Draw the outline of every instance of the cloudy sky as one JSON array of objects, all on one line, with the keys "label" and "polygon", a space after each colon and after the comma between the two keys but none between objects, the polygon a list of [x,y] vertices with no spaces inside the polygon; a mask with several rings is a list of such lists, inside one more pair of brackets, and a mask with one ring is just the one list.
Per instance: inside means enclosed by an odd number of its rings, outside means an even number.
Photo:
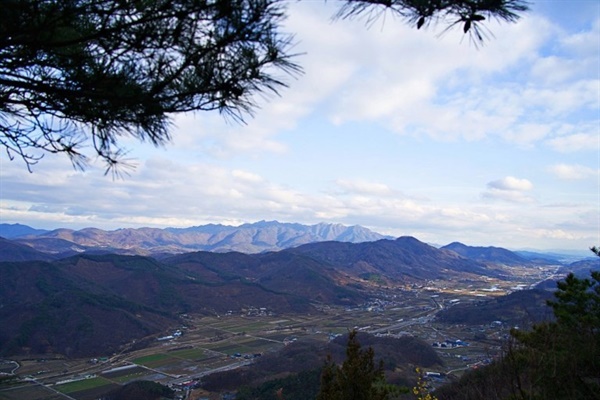
[{"label": "cloudy sky", "polygon": [[258,99],[262,107],[243,126],[210,112],[176,117],[172,143],[163,148],[125,141],[138,167],[121,181],[104,176],[100,163],[80,173],[64,157],[47,155],[30,174],[21,160],[9,161],[4,152],[0,155],[0,221],[47,229],[58,228],[184,227],[214,223],[233,225],[264,220],[313,224],[321,222],[364,226],[378,232],[395,236],[410,235],[423,241],[442,245],[455,241],[478,246],[500,246],[512,249],[567,249],[584,251],[600,242],[600,5],[597,0],[538,0],[518,24],[487,24],[493,35],[482,47],[475,46],[457,30],[440,35],[443,26],[417,30],[391,17],[367,27],[364,20],[332,22],[335,1],[308,0],[290,3],[285,31],[294,32],[304,74],[288,80],[289,86],[277,97]]}]

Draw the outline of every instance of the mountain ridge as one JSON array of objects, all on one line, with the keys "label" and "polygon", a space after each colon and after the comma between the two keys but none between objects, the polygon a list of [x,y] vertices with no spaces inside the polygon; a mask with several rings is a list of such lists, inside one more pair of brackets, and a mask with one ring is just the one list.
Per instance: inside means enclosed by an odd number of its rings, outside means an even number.
[{"label": "mountain ridge", "polygon": [[462,256],[482,262],[501,262],[508,265],[515,265],[527,263],[529,260],[509,250],[503,248],[491,246],[486,247],[478,246],[468,246],[459,242],[453,242],[445,246],[441,247],[441,249],[450,250]]},{"label": "mountain ridge", "polygon": [[[490,272],[483,264],[448,250],[435,248],[410,236],[403,236],[393,240],[382,240],[352,244],[337,242],[322,242],[303,245],[286,251],[301,254],[308,254],[322,262],[346,266],[348,268],[354,270],[362,268],[364,270],[363,274],[374,273],[382,274],[396,278],[408,277],[420,279],[440,278],[443,274],[449,276],[457,271],[488,276]],[[431,265],[436,265],[435,269],[431,269]],[[437,276],[431,276],[434,270]]]},{"label": "mountain ridge", "polygon": [[[354,243],[377,240],[392,237],[379,234],[361,226],[350,226],[322,223],[314,225],[305,225],[294,223],[283,223],[276,221],[261,221],[254,223],[248,223],[237,226],[218,225],[214,224],[184,228],[125,228],[109,231],[91,227],[78,230],[60,228],[50,231],[42,231],[20,227],[17,235],[14,225],[0,224],[0,236],[18,241],[41,251],[50,252],[52,240],[62,240],[72,243],[72,255],[88,250],[105,250],[122,254],[152,255],[154,253],[184,253],[194,251],[208,251],[217,252],[238,251],[246,253],[259,253],[267,251],[277,251],[317,241],[341,241]],[[70,247],[63,241],[62,248],[54,253],[64,253]]]}]

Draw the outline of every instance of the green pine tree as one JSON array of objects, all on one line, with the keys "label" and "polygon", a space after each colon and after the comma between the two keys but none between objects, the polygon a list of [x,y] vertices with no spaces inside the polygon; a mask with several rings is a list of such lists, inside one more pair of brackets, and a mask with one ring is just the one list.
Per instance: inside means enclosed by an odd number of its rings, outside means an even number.
[{"label": "green pine tree", "polygon": [[349,333],[345,360],[341,366],[337,366],[329,356],[321,374],[321,385],[317,400],[386,400],[391,392],[391,388],[386,384],[384,375],[383,362],[375,365],[373,348],[369,347],[366,351],[362,349],[357,337],[357,332],[354,330]]}]

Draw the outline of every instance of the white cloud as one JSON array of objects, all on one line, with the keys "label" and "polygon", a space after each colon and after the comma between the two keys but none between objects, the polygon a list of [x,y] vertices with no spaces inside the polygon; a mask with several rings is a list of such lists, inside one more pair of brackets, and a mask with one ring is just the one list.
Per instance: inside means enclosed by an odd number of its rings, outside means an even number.
[{"label": "white cloud", "polygon": [[533,187],[532,183],[526,179],[521,179],[510,176],[503,178],[498,180],[492,181],[487,184],[489,188],[498,190],[507,191],[527,191],[532,189]]},{"label": "white cloud", "polygon": [[[564,153],[582,151],[593,151],[598,152],[600,148],[600,128],[597,126],[591,126],[588,133],[573,133],[562,136],[555,137],[547,140],[547,143],[553,150]],[[593,133],[594,129],[598,132]]]},{"label": "white cloud", "polygon": [[[600,46],[600,17],[597,15],[589,30],[582,29],[572,34],[568,34],[562,35],[558,42],[560,45],[562,50],[571,54],[584,60],[590,57],[595,57],[597,60],[600,56],[598,49]],[[597,7],[595,11],[599,11]]]},{"label": "white cloud", "polygon": [[576,59],[567,59],[554,55],[553,56],[543,57],[537,60],[532,64],[531,71],[531,77],[545,85],[559,85],[581,76],[581,61]]},{"label": "white cloud", "polygon": [[[536,14],[529,14],[517,24],[499,24],[493,21],[488,25],[494,34],[482,48],[474,48],[457,29],[440,37],[436,33],[441,27],[418,31],[398,20],[377,22],[369,28],[361,21],[330,21],[338,5],[319,2],[298,2],[289,4],[289,18],[285,25],[286,31],[295,32],[298,43],[294,49],[300,54],[296,60],[306,70],[302,76],[286,79],[291,88],[281,90],[281,96],[258,101],[260,106],[255,117],[247,117],[247,125],[225,124],[217,113],[177,116],[174,140],[177,149],[192,151],[201,156],[228,159],[243,154],[259,157],[265,153],[284,154],[293,150],[281,138],[281,133],[296,129],[304,117],[325,112],[336,125],[368,121],[401,134],[425,135],[436,140],[456,140],[477,141],[496,135],[519,146],[532,146],[551,137],[559,120],[585,109],[598,109],[598,80],[588,66],[598,65],[598,54],[578,44],[594,40],[594,31],[580,32],[567,36],[560,28]],[[559,38],[562,52],[548,55],[542,49]]]},{"label": "white cloud", "polygon": [[548,136],[552,131],[552,125],[544,124],[524,123],[526,124],[517,124],[509,131],[503,135],[507,141],[518,144],[522,146],[528,146],[541,140]]},{"label": "white cloud", "polygon": [[530,196],[526,195],[521,192],[515,191],[508,191],[492,188],[482,193],[482,198],[492,200],[500,200],[509,202],[520,203],[530,203],[534,201]]},{"label": "white cloud", "polygon": [[258,175],[247,171],[238,170],[234,170],[232,171],[232,175],[235,179],[251,184],[256,184],[261,183],[265,180],[264,179]]},{"label": "white cloud", "polygon": [[[584,59],[567,54],[548,56],[542,55],[542,47],[563,32],[547,21],[532,14],[516,25],[504,25],[491,27],[498,35],[479,51],[463,43],[452,33],[440,40],[429,32],[416,31],[403,25],[387,24],[380,30],[372,30],[353,40],[366,56],[355,54],[356,59],[363,67],[348,78],[342,94],[336,98],[331,118],[338,125],[355,121],[372,121],[402,134],[426,135],[437,140],[481,140],[491,135],[502,137],[509,142],[522,146],[531,146],[549,138],[556,129],[559,115],[565,117],[580,113],[582,109],[594,110],[598,107],[598,82],[582,64],[597,64],[598,55],[588,51]],[[356,28],[345,33],[356,36]],[[340,54],[340,60],[350,54]]]},{"label": "white cloud", "polygon": [[384,196],[388,196],[394,193],[386,184],[373,182],[369,182],[361,180],[346,180],[340,179],[335,182],[336,186],[340,188],[344,193],[351,193],[371,195]]},{"label": "white cloud", "polygon": [[533,198],[529,196],[526,192],[530,191],[533,187],[532,183],[526,179],[521,179],[509,176],[498,180],[492,181],[487,184],[487,190],[482,193],[482,198],[492,200],[499,200],[518,203],[529,203],[533,202]]},{"label": "white cloud", "polygon": [[585,179],[591,177],[596,177],[599,175],[599,171],[585,166],[579,165],[557,164],[549,167],[549,171],[557,177],[564,180],[578,180]]}]

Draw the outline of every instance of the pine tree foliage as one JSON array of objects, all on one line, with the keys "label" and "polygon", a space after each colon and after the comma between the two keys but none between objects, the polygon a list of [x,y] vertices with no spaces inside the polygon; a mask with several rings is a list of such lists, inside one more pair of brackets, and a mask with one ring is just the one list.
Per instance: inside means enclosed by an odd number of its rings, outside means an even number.
[{"label": "pine tree foliage", "polygon": [[509,357],[516,372],[513,379],[519,389],[520,398],[550,398],[561,399],[596,398],[600,390],[600,271],[592,271],[591,278],[582,279],[570,274],[563,281],[558,283],[558,289],[555,293],[556,300],[548,303],[554,309],[555,322],[536,325],[531,332],[514,331],[513,335],[517,340],[517,346]]},{"label": "pine tree foliage", "polygon": [[556,301],[549,301],[548,304],[553,308],[554,314],[557,320],[557,324],[571,329],[579,335],[588,336],[599,334],[600,324],[600,271],[591,271],[590,278],[582,279],[576,278],[573,274],[569,274],[565,279],[557,284],[558,289],[555,293]]},{"label": "pine tree foliage", "polygon": [[276,92],[283,83],[271,70],[293,73],[298,70],[289,53],[291,38],[279,32],[278,27],[284,16],[282,5],[275,1],[263,0],[201,1],[191,0],[149,0],[127,1],[92,0],[6,0],[3,4],[0,22],[0,139],[10,155],[17,154],[30,164],[39,158],[29,150],[36,149],[67,154],[78,168],[85,166],[86,158],[80,149],[89,137],[96,153],[112,167],[123,154],[118,144],[119,136],[128,135],[159,145],[169,140],[169,114],[201,110],[217,110],[237,118],[253,107],[253,95],[260,92]]},{"label": "pine tree foliage", "polygon": [[362,349],[357,337],[357,332],[354,330],[349,333],[345,360],[341,366],[337,366],[329,356],[321,373],[321,385],[317,400],[386,400],[391,390],[385,381],[383,362],[376,366],[374,359],[374,352],[372,348]]},{"label": "pine tree foliage", "polygon": [[[287,0],[4,0],[0,17],[0,144],[11,158],[23,159],[30,170],[46,152],[67,154],[75,167],[83,169],[89,161],[89,152],[107,163],[109,170],[123,160],[126,153],[120,142],[127,136],[162,146],[171,139],[170,127],[173,115],[188,112],[214,110],[241,121],[255,110],[257,94],[277,94],[286,84],[286,79],[301,72],[293,51],[293,36],[282,32],[281,25],[286,16]],[[528,8],[524,0],[341,0],[340,19],[366,15],[369,19],[387,12],[398,14],[419,28],[425,23],[445,17],[451,26],[464,22],[463,30],[482,40],[480,24],[491,16],[511,23]]]},{"label": "pine tree foliage", "polygon": [[459,25],[463,32],[470,35],[475,44],[483,42],[488,36],[483,25],[483,21],[494,19],[510,22],[515,22],[520,18],[520,14],[528,10],[528,2],[523,0],[353,0],[348,0],[340,9],[338,16],[344,18],[366,16],[368,21],[372,22],[380,17],[387,11],[406,20],[410,24],[415,26],[419,29],[428,24],[439,22],[446,24],[448,29]]}]

